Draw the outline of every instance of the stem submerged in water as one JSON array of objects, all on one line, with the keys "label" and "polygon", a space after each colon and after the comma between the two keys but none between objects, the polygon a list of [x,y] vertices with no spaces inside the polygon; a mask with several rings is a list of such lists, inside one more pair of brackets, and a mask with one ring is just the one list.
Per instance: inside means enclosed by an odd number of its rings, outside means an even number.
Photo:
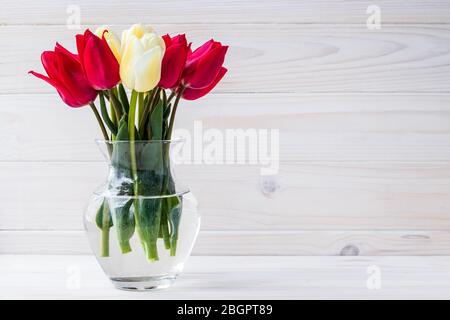
[{"label": "stem submerged in water", "polygon": [[[163,207],[161,219],[161,227],[164,244],[166,249],[170,249],[171,246],[170,241],[170,235],[168,226],[167,213],[166,211],[168,207],[165,204]],[[165,198],[163,201],[165,202]]]},{"label": "stem submerged in water", "polygon": [[131,96],[130,107],[128,117],[128,127],[129,133],[130,149],[131,167],[134,184],[135,196],[138,196],[138,191],[137,187],[138,187],[137,164],[136,160],[135,143],[135,117],[137,97],[138,93],[133,90]]},{"label": "stem submerged in water", "polygon": [[170,256],[176,256],[177,243],[177,239],[175,239],[171,241],[170,248]]},{"label": "stem submerged in water", "polygon": [[119,243],[121,250],[122,254],[124,254],[128,253],[132,251],[129,241],[125,241],[127,242],[123,242]]},{"label": "stem submerged in water", "polygon": [[[101,109],[97,111],[95,105],[91,103],[92,108],[102,130],[105,140],[109,140],[107,128],[111,130],[111,138],[118,141],[128,141],[129,145],[117,145],[107,144],[109,149],[113,165],[117,166],[117,170],[129,179],[122,194],[134,196],[129,201],[127,207],[121,204],[111,205],[111,214],[104,199],[97,224],[101,230],[101,254],[104,258],[109,256],[110,229],[113,225],[113,219],[117,234],[118,248],[123,254],[131,252],[130,240],[136,230],[147,260],[152,261],[159,261],[158,246],[158,240],[162,243],[170,256],[175,256],[177,249],[178,231],[182,207],[182,198],[175,194],[174,182],[170,172],[169,143],[157,144],[161,140],[170,140],[174,126],[175,116],[184,88],[174,91],[169,98],[159,87],[145,94],[132,91],[129,104],[123,86],[117,89],[106,91],[100,94]],[[105,96],[110,100],[110,111],[106,110]]]},{"label": "stem submerged in water", "polygon": [[109,257],[109,227],[105,227],[105,225],[102,229],[102,237],[101,256],[103,257]]},{"label": "stem submerged in water", "polygon": [[102,210],[102,239],[101,256],[104,257],[109,257],[109,234],[111,225],[110,224],[110,215],[108,207],[106,203],[106,202],[105,198],[100,210]]}]

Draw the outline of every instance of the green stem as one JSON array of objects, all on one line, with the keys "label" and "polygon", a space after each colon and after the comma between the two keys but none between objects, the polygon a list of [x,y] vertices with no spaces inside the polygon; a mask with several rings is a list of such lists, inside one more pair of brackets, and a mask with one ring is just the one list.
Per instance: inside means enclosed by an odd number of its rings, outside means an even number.
[{"label": "green stem", "polygon": [[[167,210],[167,206],[164,206],[164,209],[162,210],[161,223],[162,237],[163,235],[164,244],[166,249],[170,249],[170,234],[168,226],[168,218],[166,210]],[[163,199],[164,203],[166,199]]]},{"label": "green stem", "polygon": [[113,135],[117,135],[117,126],[114,125],[114,124],[110,118],[107,110],[104,96],[102,91],[99,91],[99,95],[101,114],[103,119]]},{"label": "green stem", "polygon": [[125,241],[127,242],[121,242],[120,245],[121,250],[122,254],[124,254],[128,253],[132,251],[129,241]]},{"label": "green stem", "polygon": [[147,248],[147,256],[148,260],[153,261],[158,261],[159,259],[157,248],[157,243],[156,241],[154,242],[149,242],[149,246]]},{"label": "green stem", "polygon": [[139,92],[138,95],[138,123],[139,123],[141,118],[144,111],[144,94],[143,92]]},{"label": "green stem", "polygon": [[168,103],[166,91],[165,90],[161,90],[162,94],[163,106],[166,107]]},{"label": "green stem", "polygon": [[[107,132],[100,115],[94,103],[95,102],[90,102],[90,104],[89,104],[92,110],[93,111],[99,125],[105,140],[108,141],[109,141],[109,137]],[[112,147],[108,142],[108,145],[107,143],[109,155],[111,156],[112,152]]]},{"label": "green stem", "polygon": [[[129,132],[130,152],[131,167],[133,182],[133,188],[135,197],[139,196],[139,191],[137,169],[135,143],[135,118],[137,98],[138,93],[133,90],[131,94],[130,105],[128,116],[128,128]],[[133,203],[134,207],[134,212],[136,227],[141,238],[141,243],[147,256],[149,260],[152,260],[150,254],[148,245],[147,240],[142,231],[139,221],[140,221],[139,214],[139,205],[138,200],[139,199],[135,198]]]},{"label": "green stem", "polygon": [[103,135],[105,139],[105,140],[109,140],[108,134],[101,118],[100,114],[99,114],[97,109],[93,101],[92,103],[91,101],[90,105],[91,109],[92,109],[97,120]]},{"label": "green stem", "polygon": [[121,119],[123,114],[123,109],[122,105],[118,99],[113,89],[109,89],[108,92],[110,101],[112,104],[114,108],[118,119]]},{"label": "green stem", "polygon": [[120,101],[122,105],[125,112],[126,113],[130,112],[129,111],[129,104],[127,95],[124,87],[122,83],[121,82],[118,86],[118,90]]},{"label": "green stem", "polygon": [[177,243],[177,239],[173,239],[171,242],[170,247],[170,256],[176,256]]},{"label": "green stem", "polygon": [[170,103],[173,98],[175,97],[176,93],[175,89],[174,91],[172,91],[168,98],[167,103]]},{"label": "green stem", "polygon": [[137,172],[137,166],[135,148],[135,119],[136,107],[137,97],[138,93],[133,90],[131,95],[130,106],[128,117],[128,126],[129,134],[130,148],[130,152],[132,175],[134,180],[134,184],[135,194],[137,197],[137,190],[138,192],[137,185],[138,181]]},{"label": "green stem", "polygon": [[109,228],[107,227],[103,227],[102,230],[102,247],[101,256],[104,257],[109,257]]},{"label": "green stem", "polygon": [[181,87],[177,95],[176,99],[174,103],[173,109],[171,113],[170,119],[169,126],[166,138],[168,140],[172,139],[171,138],[174,122],[175,116],[179,102],[183,93],[185,89],[185,87]]},{"label": "green stem", "polygon": [[[113,122],[114,126],[118,127],[118,118],[117,116],[114,108],[111,101],[110,102],[110,107],[111,121]],[[116,135],[112,134],[110,139],[114,141],[116,139]]]},{"label": "green stem", "polygon": [[102,221],[102,237],[101,256],[104,257],[109,257],[109,242],[110,222],[109,220],[110,216],[108,211],[106,208],[108,207],[105,205],[103,206]]},{"label": "green stem", "polygon": [[[150,115],[154,105],[157,100],[157,96],[159,92],[159,88],[155,88],[150,94],[147,105],[146,105],[142,115],[139,121],[139,131],[142,136],[144,132],[144,130],[145,124],[149,115]],[[147,138],[150,140],[150,137]]]}]

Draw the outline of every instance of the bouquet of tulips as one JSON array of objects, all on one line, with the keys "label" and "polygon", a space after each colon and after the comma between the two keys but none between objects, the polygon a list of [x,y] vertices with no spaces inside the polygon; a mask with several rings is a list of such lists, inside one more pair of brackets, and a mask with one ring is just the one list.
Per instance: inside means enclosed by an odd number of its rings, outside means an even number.
[{"label": "bouquet of tulips", "polygon": [[[138,196],[174,195],[174,185],[170,174],[169,153],[165,146],[144,142],[171,140],[175,116],[180,99],[195,100],[205,95],[212,90],[228,71],[222,66],[228,47],[211,39],[193,51],[184,34],[172,37],[168,35],[160,37],[151,27],[138,24],[122,32],[121,40],[107,27],[101,27],[93,33],[88,29],[82,34],[76,35],[77,54],[70,52],[57,42],[53,51],[42,52],[41,60],[47,76],[30,70],[30,73],[52,85],[66,104],[74,108],[89,105],[97,120],[106,142],[125,141],[129,143],[107,143],[107,147],[114,171],[121,182],[119,195],[131,196],[126,203],[114,205],[104,199],[97,212],[96,223],[102,234],[101,256],[109,256],[109,228],[115,226],[120,249],[124,253],[131,252],[130,240],[136,230],[146,256],[151,261],[158,261],[157,241],[162,238],[165,247],[173,257],[176,253],[182,198],[177,196],[155,199]],[[95,102],[98,96],[99,110]]]}]

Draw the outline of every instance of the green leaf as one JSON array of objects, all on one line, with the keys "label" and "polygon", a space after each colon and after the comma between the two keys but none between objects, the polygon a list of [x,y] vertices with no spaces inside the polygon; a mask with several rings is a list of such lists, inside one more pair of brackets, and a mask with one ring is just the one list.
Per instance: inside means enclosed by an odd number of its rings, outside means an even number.
[{"label": "green leaf", "polygon": [[179,232],[179,227],[181,218],[182,208],[182,196],[175,196],[173,197],[166,198],[168,217],[170,228],[170,255],[175,257],[176,253],[177,243]]},{"label": "green leaf", "polygon": [[[154,196],[160,195],[163,190],[164,173],[163,158],[163,144],[149,142],[144,145],[138,154],[138,168],[142,169],[138,171],[138,184],[139,195]],[[138,205],[139,214],[137,218],[139,227],[139,233],[149,260],[158,260],[158,254],[156,245],[159,235],[162,205],[163,200],[159,199],[151,199],[145,198],[139,200]],[[163,103],[159,102],[151,114],[149,124],[151,126],[152,138],[158,140],[162,140],[162,129]]]},{"label": "green leaf", "polygon": [[162,200],[157,198],[153,199],[139,199],[139,214],[137,218],[139,227],[139,234],[144,246],[148,259],[153,261],[158,260],[158,257],[156,244],[158,239],[159,233],[161,214],[161,210]]},{"label": "green leaf", "polygon": [[[115,142],[111,158],[111,162],[115,179],[112,180],[113,183],[118,183],[118,185],[111,186],[115,188],[119,188],[119,195],[133,195],[133,191],[131,171],[131,162],[130,149],[128,141],[128,131],[127,118],[125,114],[121,119],[119,123],[118,133],[116,137],[116,144]],[[125,141],[123,142],[117,142],[119,141]]]},{"label": "green leaf", "polygon": [[128,141],[129,139],[128,128],[127,119],[126,115],[123,115],[119,122],[117,138],[116,140],[121,141]]},{"label": "green leaf", "polygon": [[119,205],[112,209],[115,219],[115,223],[117,236],[122,253],[126,253],[132,251],[130,246],[129,241],[132,237],[134,233],[135,227],[135,220],[133,212],[130,209],[134,199],[130,199],[122,206]]},{"label": "green leaf", "polygon": [[170,239],[169,224],[167,210],[167,202],[165,199],[162,204],[162,212],[161,216],[160,225],[159,238],[163,238],[164,244],[166,249],[170,249]]},{"label": "green leaf", "polygon": [[123,108],[126,114],[128,114],[129,108],[129,104],[127,95],[125,90],[123,84],[119,84],[118,87],[119,98]]},{"label": "green leaf", "polygon": [[113,135],[117,135],[117,130],[118,130],[116,126],[110,118],[107,110],[103,92],[101,91],[99,91],[99,97],[101,109],[101,114],[104,121],[107,126],[110,130]]},{"label": "green leaf", "polygon": [[[125,142],[120,144],[120,143],[115,143],[114,148],[112,155],[112,164],[114,167],[118,167],[126,169],[130,169],[130,155],[129,144]],[[129,140],[127,120],[125,114],[121,119],[119,123],[118,134],[117,132],[116,141],[127,141]]]},{"label": "green leaf", "polygon": [[152,138],[152,140],[162,140],[163,138],[162,134],[163,118],[163,104],[162,100],[160,100],[152,112],[149,125],[151,126]]},{"label": "green leaf", "polygon": [[[138,173],[140,182],[142,186],[140,189],[143,195],[160,195],[163,190],[163,183],[165,172],[163,162],[164,143],[150,142],[142,145],[142,149],[139,155],[138,162],[138,167],[142,169]],[[162,139],[162,103],[158,103],[151,115],[150,122],[149,122],[152,127],[153,139],[160,140]]]},{"label": "green leaf", "polygon": [[105,213],[109,214],[109,224],[108,228],[111,228],[113,225],[113,223],[110,210],[109,211],[109,207],[105,199],[104,198],[101,205],[97,211],[96,217],[95,220],[96,224],[99,229],[103,229],[103,214]]}]

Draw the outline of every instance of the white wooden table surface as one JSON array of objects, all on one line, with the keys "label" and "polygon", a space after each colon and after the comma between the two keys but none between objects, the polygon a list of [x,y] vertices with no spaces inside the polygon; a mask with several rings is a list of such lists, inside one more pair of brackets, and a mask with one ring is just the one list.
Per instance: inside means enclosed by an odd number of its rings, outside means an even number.
[{"label": "white wooden table surface", "polygon": [[[269,257],[235,256],[194,256],[189,260],[184,273],[172,288],[160,291],[137,293],[116,290],[105,276],[93,257],[88,255],[59,256],[55,255],[42,256],[34,255],[0,255],[0,299],[46,299],[50,298],[57,299],[327,299],[364,298],[384,299],[407,298],[439,299],[450,298],[450,257],[296,257],[274,256]],[[378,279],[381,288],[375,289]]]}]

